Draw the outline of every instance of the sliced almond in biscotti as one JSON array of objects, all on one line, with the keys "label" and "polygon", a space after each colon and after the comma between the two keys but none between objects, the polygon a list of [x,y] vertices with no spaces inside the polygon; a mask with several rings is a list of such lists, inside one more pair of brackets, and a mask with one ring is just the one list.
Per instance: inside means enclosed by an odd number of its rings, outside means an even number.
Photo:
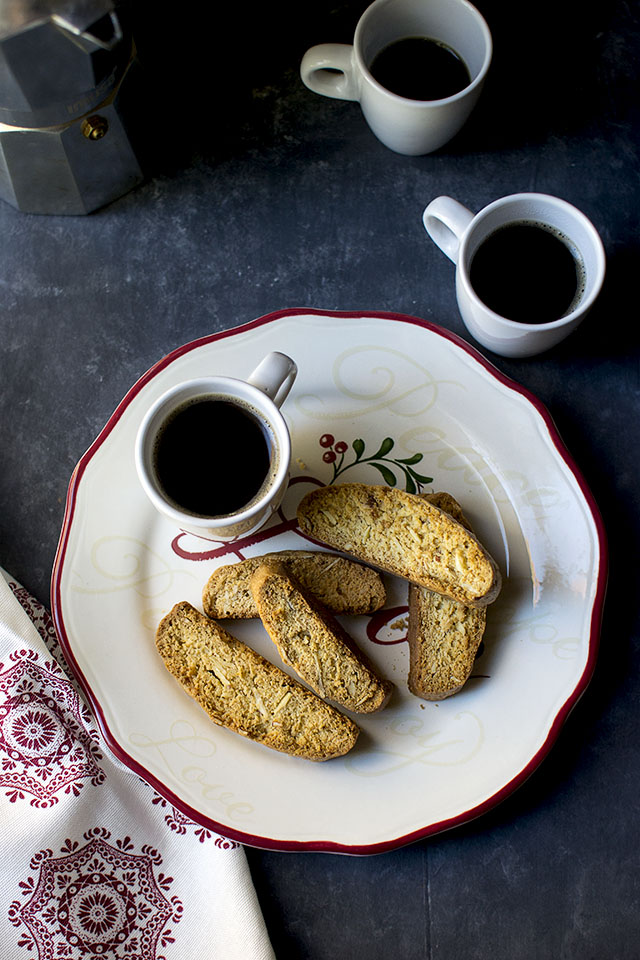
[{"label": "sliced almond in biscotti", "polygon": [[353,641],[330,613],[305,595],[282,563],[263,563],[251,576],[251,588],[261,620],[284,661],[321,696],[357,713],[370,713],[381,709],[387,701],[393,685],[378,676]]},{"label": "sliced almond in biscotti", "polygon": [[[460,691],[471,674],[486,624],[486,608],[476,609],[411,583],[409,589],[409,622],[407,638],[409,646],[409,662],[408,687],[413,694],[427,700],[441,700]],[[457,501],[447,493],[424,495],[428,501],[444,510],[465,527],[469,525]]]},{"label": "sliced almond in biscotti", "polygon": [[346,754],[355,744],[359,731],[356,724],[226,631],[186,602],[177,603],[157,628],[156,646],[168,670],[200,705],[215,723],[281,752],[315,761],[322,761]]},{"label": "sliced almond in biscotti", "polygon": [[250,576],[263,562],[282,562],[303,589],[336,614],[361,615],[371,613],[383,607],[386,599],[385,588],[379,573],[354,561],[331,553],[303,550],[288,550],[254,557],[218,568],[211,575],[203,590],[203,607],[206,614],[214,619],[258,617],[258,614],[250,587]]},{"label": "sliced almond in biscotti", "polygon": [[493,601],[500,591],[501,579],[497,565],[473,534],[447,513],[418,495],[385,486],[345,483],[320,488],[305,495],[298,508],[298,522],[303,533],[328,546],[351,554],[360,560],[468,605],[481,607]]}]

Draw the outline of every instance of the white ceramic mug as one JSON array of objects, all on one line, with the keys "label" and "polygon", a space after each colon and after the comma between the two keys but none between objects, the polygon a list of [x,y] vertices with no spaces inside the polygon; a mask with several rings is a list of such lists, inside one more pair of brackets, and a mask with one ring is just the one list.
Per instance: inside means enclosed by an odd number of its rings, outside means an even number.
[{"label": "white ceramic mug", "polygon": [[[578,209],[562,199],[539,193],[520,193],[501,198],[491,203],[475,214],[454,199],[444,196],[435,199],[424,209],[423,222],[428,235],[456,265],[455,287],[459,310],[467,329],[478,342],[495,353],[506,357],[525,357],[538,354],[553,347],[578,327],[596,300],[604,280],[606,258],[601,238],[590,220]],[[531,324],[505,318],[485,305],[475,292],[470,279],[470,268],[473,257],[484,240],[496,230],[510,223],[524,222],[546,224],[554,233],[562,235],[576,256],[582,276],[581,289],[565,315],[553,321]],[[544,276],[539,276],[539,282],[544,284]]]},{"label": "white ceramic mug", "polygon": [[[297,368],[293,360],[284,354],[275,352],[267,355],[246,380],[221,376],[205,377],[178,384],[160,396],[145,414],[138,430],[135,447],[135,462],[138,475],[146,495],[157,510],[181,529],[209,539],[228,541],[250,534],[263,525],[279,506],[287,489],[291,457],[291,443],[288,427],[279,409],[289,392],[297,374]],[[269,454],[269,467],[259,490],[249,502],[232,514],[203,516],[183,508],[166,493],[159,479],[155,465],[155,453],[159,437],[175,413],[191,401],[204,399],[225,400],[237,405],[257,422],[266,440]],[[198,450],[184,450],[184,471],[198,470]],[[211,443],[215,427],[212,423],[211,436],[201,438],[203,444]],[[219,467],[224,470],[223,451]]]},{"label": "white ceramic mug", "polygon": [[[492,57],[492,38],[484,18],[468,0],[375,0],[364,12],[356,27],[353,44],[320,44],[309,49],[302,59],[300,71],[303,82],[313,92],[335,98],[359,102],[365,118],[374,134],[390,149],[404,155],[423,155],[436,150],[452,138],[463,126],[479,97]],[[471,82],[457,94],[438,100],[412,100],[392,93],[375,80],[370,71],[373,60],[389,43],[409,37],[426,37],[445,43],[463,59],[469,71]]]}]

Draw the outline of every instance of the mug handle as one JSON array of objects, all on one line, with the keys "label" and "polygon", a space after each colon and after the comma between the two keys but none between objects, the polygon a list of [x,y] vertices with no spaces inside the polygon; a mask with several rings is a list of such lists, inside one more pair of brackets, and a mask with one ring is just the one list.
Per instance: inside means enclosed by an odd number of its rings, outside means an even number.
[{"label": "mug handle", "polygon": [[353,101],[359,100],[359,91],[353,64],[353,45],[328,43],[314,46],[305,53],[301,62],[300,73],[303,83],[315,93],[338,99]]},{"label": "mug handle", "polygon": [[272,352],[264,358],[247,379],[247,382],[266,394],[273,401],[277,407],[281,406],[289,393],[297,374],[297,366],[291,358],[281,352]]},{"label": "mug handle", "polygon": [[456,200],[447,196],[440,196],[429,203],[423,214],[423,224],[430,237],[451,260],[456,264],[462,238],[469,225],[474,218],[474,214]]}]

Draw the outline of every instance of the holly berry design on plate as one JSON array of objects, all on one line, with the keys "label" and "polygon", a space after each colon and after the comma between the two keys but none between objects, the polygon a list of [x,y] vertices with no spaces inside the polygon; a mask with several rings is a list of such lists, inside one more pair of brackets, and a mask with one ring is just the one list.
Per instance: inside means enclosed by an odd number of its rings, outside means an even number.
[{"label": "holly berry design on plate", "polygon": [[384,482],[391,487],[397,486],[399,480],[403,481],[405,490],[410,493],[420,493],[423,485],[431,483],[434,478],[419,474],[414,467],[423,460],[423,453],[416,453],[407,458],[393,457],[389,456],[395,445],[394,439],[388,437],[383,440],[375,453],[365,456],[366,445],[363,439],[355,439],[352,444],[354,457],[348,462],[344,461],[350,445],[343,440],[336,441],[332,433],[324,433],[318,442],[325,451],[322,457],[324,462],[333,466],[333,475],[329,483],[333,483],[348,470],[358,465],[368,464],[379,472]]}]

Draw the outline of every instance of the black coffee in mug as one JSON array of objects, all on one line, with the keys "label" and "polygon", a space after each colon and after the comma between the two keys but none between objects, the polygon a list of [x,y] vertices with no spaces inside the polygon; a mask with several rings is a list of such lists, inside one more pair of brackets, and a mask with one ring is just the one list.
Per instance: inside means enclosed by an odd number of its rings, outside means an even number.
[{"label": "black coffee in mug", "polygon": [[429,37],[414,36],[400,39],[389,44],[376,55],[369,69],[374,79],[389,91],[405,98],[424,101],[438,100],[454,95],[468,86],[471,81],[470,73],[465,63],[456,51],[443,42]]},{"label": "black coffee in mug", "polygon": [[196,515],[210,517],[224,516],[239,511],[254,499],[272,472],[272,446],[265,425],[247,404],[214,396],[203,396],[184,401],[168,418],[159,432],[155,444],[153,462],[157,481],[165,496],[183,510]]},{"label": "black coffee in mug", "polygon": [[485,305],[504,318],[522,323],[539,324],[557,320],[569,313],[578,303],[584,288],[584,266],[579,254],[562,233],[551,226],[540,222],[522,220],[505,224],[486,237],[472,257],[469,276],[474,292]]}]

